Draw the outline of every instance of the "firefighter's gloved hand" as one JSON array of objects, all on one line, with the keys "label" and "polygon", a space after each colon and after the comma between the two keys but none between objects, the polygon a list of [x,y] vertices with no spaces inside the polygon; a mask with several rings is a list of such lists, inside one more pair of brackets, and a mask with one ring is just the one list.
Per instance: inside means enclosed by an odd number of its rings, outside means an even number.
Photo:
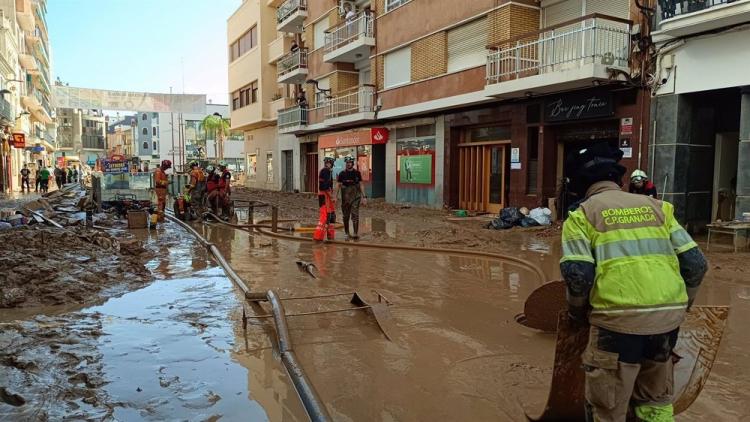
[{"label": "firefighter's gloved hand", "polygon": [[588,312],[586,307],[578,307],[568,306],[568,317],[572,324],[572,325],[580,327],[583,326],[588,325]]}]

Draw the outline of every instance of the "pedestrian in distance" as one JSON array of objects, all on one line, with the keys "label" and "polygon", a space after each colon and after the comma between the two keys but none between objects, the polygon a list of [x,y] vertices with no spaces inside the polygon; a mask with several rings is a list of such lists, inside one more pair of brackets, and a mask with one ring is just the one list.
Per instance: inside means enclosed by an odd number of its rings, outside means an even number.
[{"label": "pedestrian in distance", "polygon": [[20,171],[21,179],[21,191],[23,194],[24,190],[24,186],[26,190],[26,193],[30,193],[30,185],[29,181],[30,175],[30,171],[27,166],[28,165],[24,164],[22,170]]},{"label": "pedestrian in distance", "polygon": [[75,183],[79,182],[79,173],[77,167],[73,167],[73,178]]},{"label": "pedestrian in distance", "polygon": [[657,199],[657,190],[655,186],[649,179],[647,175],[643,170],[638,169],[633,171],[630,178],[629,192],[639,194],[650,196]]},{"label": "pedestrian in distance", "polygon": [[61,187],[63,183],[62,178],[62,170],[57,166],[55,166],[53,172],[55,180],[55,184],[59,187]]},{"label": "pedestrian in distance", "polygon": [[72,167],[68,167],[67,176],[67,183],[74,183],[73,176],[73,172]]},{"label": "pedestrian in distance", "polygon": [[[360,171],[354,168],[355,159],[348,155],[345,159],[345,169],[338,174],[337,179],[337,186],[335,198],[338,198],[339,191],[341,191],[341,204],[345,234],[347,238],[358,239],[359,223],[359,212],[360,204],[366,205],[367,198],[363,180]],[[349,225],[350,218],[353,226],[353,234],[350,234]]]},{"label": "pedestrian in distance", "polygon": [[570,186],[583,200],[573,206],[563,224],[561,270],[567,289],[568,315],[574,325],[589,323],[589,342],[582,356],[583,368],[585,372],[585,401],[586,421],[625,421],[630,407],[639,420],[652,422],[673,420],[673,350],[677,340],[679,328],[693,303],[707,268],[706,260],[695,242],[676,220],[672,204],[647,196],[623,192],[620,181],[627,170],[619,162],[624,153],[604,142],[573,153],[567,159],[571,174]]},{"label": "pedestrian in distance", "polygon": [[190,206],[199,217],[203,212],[203,203],[206,190],[206,177],[197,160],[190,163],[191,172],[190,170],[190,184],[186,187],[190,197]]},{"label": "pedestrian in distance", "polygon": [[41,181],[40,176],[40,171],[38,168],[35,172],[35,193],[39,193],[38,192],[40,188]]},{"label": "pedestrian in distance", "polygon": [[318,194],[319,212],[319,221],[313,236],[316,241],[323,241],[326,237],[330,240],[334,240],[335,236],[335,231],[334,227],[336,218],[335,215],[335,196],[333,196],[333,168],[335,160],[333,157],[324,157],[324,166],[319,173],[319,190]]},{"label": "pedestrian in distance", "polygon": [[47,193],[48,191],[49,185],[50,173],[46,166],[43,166],[41,170],[38,172],[38,176],[40,181],[40,189],[42,193]]}]

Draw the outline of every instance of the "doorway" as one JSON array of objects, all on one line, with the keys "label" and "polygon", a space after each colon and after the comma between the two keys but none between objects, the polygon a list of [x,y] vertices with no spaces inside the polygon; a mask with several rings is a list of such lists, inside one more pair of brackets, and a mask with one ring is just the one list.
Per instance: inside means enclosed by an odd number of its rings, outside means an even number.
[{"label": "doorway", "polygon": [[558,178],[561,182],[561,191],[558,198],[561,202],[558,204],[559,208],[557,218],[566,218],[568,207],[575,202],[580,200],[576,193],[569,191],[566,181],[571,175],[572,169],[568,168],[567,158],[570,154],[599,143],[606,142],[615,148],[619,148],[619,142],[617,137],[608,137],[610,138],[589,139],[583,140],[577,139],[558,142],[558,156],[557,170]]},{"label": "doorway", "polygon": [[282,191],[288,192],[292,192],[294,188],[293,171],[293,150],[286,150],[282,152],[283,168]]},{"label": "doorway", "polygon": [[316,151],[314,152],[307,152],[305,156],[305,191],[317,193],[318,191],[318,152]]},{"label": "doorway", "polygon": [[511,141],[502,141],[477,144],[465,144],[459,145],[459,161],[460,165],[459,176],[459,204],[462,209],[494,213],[498,213],[506,204],[507,158],[507,148]]},{"label": "doorway", "polygon": [[736,186],[738,165],[739,133],[720,133],[716,135],[714,163],[713,193],[712,204],[712,221],[719,219],[723,221],[729,221],[734,219],[735,215]]}]

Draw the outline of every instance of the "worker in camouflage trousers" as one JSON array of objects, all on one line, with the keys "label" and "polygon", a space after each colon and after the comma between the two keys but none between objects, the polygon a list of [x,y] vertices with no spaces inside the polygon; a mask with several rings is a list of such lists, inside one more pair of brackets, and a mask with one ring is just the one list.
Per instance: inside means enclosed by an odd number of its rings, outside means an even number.
[{"label": "worker in camouflage trousers", "polygon": [[[360,171],[354,168],[355,159],[348,155],[345,159],[345,169],[338,174],[337,179],[337,189],[336,196],[338,199],[338,192],[341,191],[341,205],[343,216],[344,229],[347,238],[358,239],[359,225],[359,212],[360,204],[366,205],[366,195],[364,187],[364,183]],[[350,219],[352,223],[353,234],[350,232],[349,225]]]}]

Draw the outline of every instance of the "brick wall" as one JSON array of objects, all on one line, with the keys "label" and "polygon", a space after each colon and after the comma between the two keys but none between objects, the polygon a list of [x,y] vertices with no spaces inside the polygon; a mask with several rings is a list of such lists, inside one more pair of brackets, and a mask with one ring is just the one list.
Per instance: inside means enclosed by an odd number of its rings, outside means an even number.
[{"label": "brick wall", "polygon": [[417,41],[411,45],[411,81],[417,81],[440,75],[447,72],[447,32],[443,31]]},{"label": "brick wall", "polygon": [[330,76],[330,83],[331,93],[334,97],[343,92],[348,91],[357,86],[359,82],[359,75],[356,73],[344,72],[338,71]]},{"label": "brick wall", "polygon": [[372,8],[373,6],[376,15],[380,15],[384,13],[385,11],[385,0],[374,0],[372,3]]},{"label": "brick wall", "polygon": [[374,78],[376,78],[375,83],[378,90],[382,90],[384,86],[384,55],[380,55],[375,58],[376,65],[370,69],[375,69],[375,72],[372,73]]},{"label": "brick wall", "polygon": [[525,33],[535,31],[539,29],[540,15],[541,10],[514,4],[510,4],[490,13],[488,18],[489,20],[489,30],[488,41],[489,45],[501,44],[502,42]]}]

